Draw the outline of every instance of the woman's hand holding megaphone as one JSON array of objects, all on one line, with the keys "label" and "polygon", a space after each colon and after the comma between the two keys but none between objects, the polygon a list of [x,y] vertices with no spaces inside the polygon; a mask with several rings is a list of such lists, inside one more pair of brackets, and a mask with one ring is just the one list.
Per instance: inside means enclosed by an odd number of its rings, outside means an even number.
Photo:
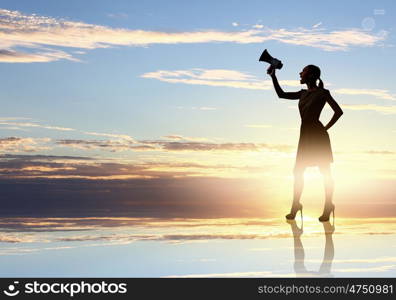
[{"label": "woman's hand holding megaphone", "polygon": [[272,65],[270,65],[267,69],[267,74],[271,76],[271,77],[274,76],[275,76],[275,67],[274,69]]}]

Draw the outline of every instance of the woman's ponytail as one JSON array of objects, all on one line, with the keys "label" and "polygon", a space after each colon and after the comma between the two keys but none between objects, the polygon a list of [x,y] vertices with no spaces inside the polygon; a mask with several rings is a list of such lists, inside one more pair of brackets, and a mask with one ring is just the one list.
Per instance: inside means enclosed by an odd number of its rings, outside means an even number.
[{"label": "woman's ponytail", "polygon": [[319,86],[318,84],[319,88],[322,88],[323,90],[324,86],[323,82],[320,77],[318,78],[319,82]]},{"label": "woman's ponytail", "polygon": [[318,87],[323,89],[324,87],[323,81],[320,79],[321,73],[321,71],[319,67],[315,65],[309,65],[305,67],[309,69],[310,76],[312,81],[313,79],[316,85],[316,81],[319,80],[319,82]]}]

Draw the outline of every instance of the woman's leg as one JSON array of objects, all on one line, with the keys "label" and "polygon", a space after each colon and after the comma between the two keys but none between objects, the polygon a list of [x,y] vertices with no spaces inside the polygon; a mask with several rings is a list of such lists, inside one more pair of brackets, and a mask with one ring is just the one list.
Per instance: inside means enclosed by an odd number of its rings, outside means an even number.
[{"label": "woman's leg", "polygon": [[294,187],[293,204],[298,203],[299,203],[303,189],[304,185],[304,175],[305,167],[300,165],[296,165],[294,169]]},{"label": "woman's leg", "polygon": [[297,212],[300,211],[301,213],[301,218],[302,216],[302,206],[299,201],[301,196],[304,183],[304,168],[298,167],[297,164],[294,170],[294,194],[293,201],[291,209],[291,212],[285,217],[289,220],[294,219]]},{"label": "woman's leg", "polygon": [[332,178],[330,166],[330,164],[327,164],[319,166],[321,172],[323,176],[324,181],[325,193],[325,205],[327,205],[327,206],[332,203],[332,199],[334,187],[334,182]]}]

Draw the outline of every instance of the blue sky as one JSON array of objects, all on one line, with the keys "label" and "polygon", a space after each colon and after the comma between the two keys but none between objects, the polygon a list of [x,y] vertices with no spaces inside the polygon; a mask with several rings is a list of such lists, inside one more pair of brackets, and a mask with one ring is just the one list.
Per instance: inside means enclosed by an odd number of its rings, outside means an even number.
[{"label": "blue sky", "polygon": [[[143,73],[159,70],[183,70],[196,68],[235,70],[252,74],[262,80],[266,80],[264,66],[256,61],[263,48],[268,48],[285,62],[285,67],[279,75],[283,79],[297,80],[300,69],[306,64],[313,63],[322,66],[324,80],[340,87],[366,88],[377,89],[392,89],[391,80],[394,67],[394,56],[392,28],[392,2],[360,3],[352,1],[342,5],[338,2],[325,5],[314,2],[295,3],[291,1],[268,5],[260,1],[244,2],[240,1],[185,3],[181,1],[173,1],[163,4],[156,2],[101,2],[79,1],[53,5],[47,1],[30,2],[26,1],[3,1],[3,8],[11,10],[17,10],[26,15],[33,14],[117,28],[152,30],[164,32],[177,32],[206,30],[233,31],[248,30],[257,24],[276,29],[285,28],[290,30],[302,27],[308,29],[318,23],[325,31],[361,29],[364,18],[372,18],[376,24],[372,30],[363,32],[373,35],[386,31],[390,33],[384,42],[386,46],[366,47],[352,47],[346,51],[324,51],[315,47],[295,46],[275,41],[248,44],[228,43],[194,43],[170,45],[149,45],[145,47],[135,47],[115,46],[109,49],[93,49],[75,57],[81,59],[81,63],[62,60],[47,63],[5,64],[2,79],[7,84],[1,93],[9,99],[5,115],[12,116],[21,115],[53,123],[88,129],[117,131],[140,137],[151,137],[164,135],[164,123],[170,132],[180,130],[179,122],[184,123],[185,133],[210,135],[214,126],[223,133],[230,125],[230,114],[245,112],[244,120],[254,117],[256,122],[267,117],[257,113],[269,109],[279,114],[293,115],[279,111],[280,106],[274,103],[274,91],[237,90],[228,88],[193,87],[180,85],[174,86],[140,78]],[[186,116],[175,111],[176,106],[211,106],[220,108],[225,113]],[[242,139],[248,134],[234,127],[236,135],[227,139]],[[197,123],[191,124],[189,120],[197,120],[202,127],[199,133],[193,131]],[[170,113],[179,121],[175,124],[167,118]],[[384,15],[375,15],[375,9],[385,11]],[[356,72],[363,64],[368,72]],[[372,73],[380,71],[382,76],[373,78]],[[67,50],[77,51],[82,49],[59,47]],[[85,118],[88,113],[97,118]],[[210,121],[208,128],[201,125]],[[258,137],[249,135],[250,140]],[[18,89],[22,82],[24,89]]]}]

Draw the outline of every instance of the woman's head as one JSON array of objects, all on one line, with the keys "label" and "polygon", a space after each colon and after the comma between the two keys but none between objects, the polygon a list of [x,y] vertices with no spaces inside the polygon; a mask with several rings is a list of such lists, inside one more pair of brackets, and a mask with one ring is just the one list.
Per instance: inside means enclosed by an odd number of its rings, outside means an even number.
[{"label": "woman's head", "polygon": [[321,72],[320,68],[314,65],[307,65],[300,73],[300,83],[305,84],[303,83],[314,82],[316,85],[316,81],[319,80],[319,87],[322,88],[324,87],[322,80],[320,78]]}]

